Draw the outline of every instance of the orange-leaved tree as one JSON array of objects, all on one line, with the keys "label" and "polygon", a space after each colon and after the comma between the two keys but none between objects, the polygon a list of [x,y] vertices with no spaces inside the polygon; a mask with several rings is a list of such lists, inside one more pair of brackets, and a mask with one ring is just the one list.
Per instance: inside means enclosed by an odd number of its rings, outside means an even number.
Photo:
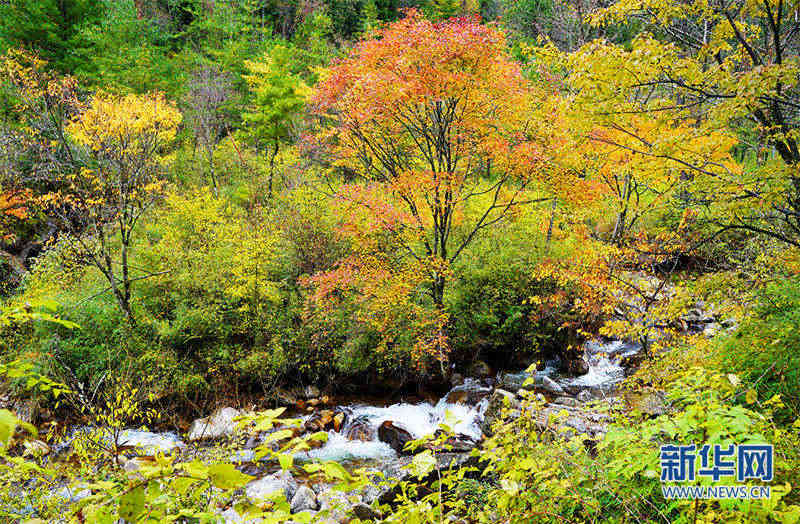
[{"label": "orange-leaved tree", "polygon": [[477,18],[459,18],[437,23],[424,19],[417,11],[409,10],[404,19],[390,25],[354,48],[350,55],[334,65],[320,83],[313,101],[315,112],[329,124],[318,136],[331,155],[333,165],[348,173],[353,183],[338,187],[337,198],[351,213],[342,230],[358,240],[357,257],[369,257],[374,266],[376,251],[387,244],[396,248],[399,257],[384,257],[406,274],[410,267],[420,277],[437,312],[444,312],[446,284],[454,261],[482,230],[514,215],[522,205],[550,199],[532,190],[542,187],[534,182],[543,174],[548,141],[552,140],[550,119],[536,114],[537,96],[507,52],[505,35],[494,27],[481,24]]}]

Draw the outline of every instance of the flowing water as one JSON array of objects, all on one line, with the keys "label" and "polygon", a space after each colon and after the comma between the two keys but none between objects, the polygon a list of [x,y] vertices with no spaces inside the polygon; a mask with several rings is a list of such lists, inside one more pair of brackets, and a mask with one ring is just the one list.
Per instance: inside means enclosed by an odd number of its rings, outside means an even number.
[{"label": "flowing water", "polygon": [[[329,430],[327,442],[321,447],[298,455],[299,460],[370,461],[386,461],[397,457],[397,453],[386,443],[378,439],[378,428],[386,421],[406,430],[414,440],[433,434],[444,425],[454,434],[471,441],[479,441],[483,436],[480,428],[492,389],[475,379],[468,378],[436,403],[426,402],[412,403],[402,402],[386,405],[352,404],[336,408],[336,412],[345,412],[346,420],[340,431]],[[621,359],[639,352],[640,346],[616,340],[608,342],[593,340],[584,346],[584,356],[588,364],[588,372],[581,376],[563,376],[558,373],[559,361],[549,361],[544,369],[531,374],[525,372],[504,375],[512,384],[520,384],[527,378],[532,377],[538,381],[547,376],[573,395],[584,389],[609,395],[626,374]],[[144,455],[187,448],[178,435],[172,432],[156,433],[134,430],[124,430],[119,441],[126,445],[141,448]],[[255,456],[252,450],[242,449],[230,456],[232,462],[251,462]]]}]

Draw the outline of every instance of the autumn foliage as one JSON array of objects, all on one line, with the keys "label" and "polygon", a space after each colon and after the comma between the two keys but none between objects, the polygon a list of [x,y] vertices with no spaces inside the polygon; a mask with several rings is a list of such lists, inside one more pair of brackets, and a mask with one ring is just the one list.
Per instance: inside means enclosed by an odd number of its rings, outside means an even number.
[{"label": "autumn foliage", "polygon": [[[342,213],[341,231],[355,242],[356,253],[333,272],[316,275],[315,302],[322,304],[339,290],[355,286],[372,311],[385,311],[386,303],[419,303],[418,289],[423,285],[434,308],[423,325],[436,328],[419,339],[441,359],[446,353],[445,317],[442,311],[446,280],[456,277],[450,272],[452,263],[481,231],[513,216],[525,204],[545,199],[532,197],[528,191],[543,174],[548,136],[531,116],[535,101],[533,90],[507,52],[504,33],[469,17],[433,23],[414,11],[409,11],[406,18],[389,26],[355,48],[348,57],[333,66],[320,85],[314,100],[317,114],[330,123],[317,137],[330,152],[333,166],[355,173],[356,182],[338,187],[337,197]],[[380,320],[382,334],[390,332],[385,320]],[[399,305],[404,312],[415,308]]]}]

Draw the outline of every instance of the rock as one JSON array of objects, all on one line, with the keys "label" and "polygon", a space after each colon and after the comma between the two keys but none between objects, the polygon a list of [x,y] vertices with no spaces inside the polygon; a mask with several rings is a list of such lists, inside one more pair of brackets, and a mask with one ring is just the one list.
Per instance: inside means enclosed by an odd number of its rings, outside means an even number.
[{"label": "rock", "polygon": [[333,420],[334,430],[338,432],[340,431],[344,424],[346,415],[342,412],[340,412],[335,415]]},{"label": "rock", "polygon": [[500,389],[496,389],[490,398],[488,405],[484,414],[484,418],[481,427],[482,432],[487,435],[491,435],[491,427],[501,416],[502,409],[506,406],[511,409],[520,409],[521,404],[513,393]]},{"label": "rock", "polygon": [[321,431],[326,431],[330,429],[335,429],[338,431],[342,426],[346,419],[346,413],[342,411],[336,412],[327,409],[325,410],[317,411],[305,422],[304,427],[306,431],[316,432]]},{"label": "rock", "polygon": [[549,377],[545,376],[541,378],[541,384],[537,384],[540,388],[557,395],[564,395],[565,393],[564,389],[557,383]]},{"label": "rock", "polygon": [[705,325],[702,332],[703,336],[710,338],[714,337],[722,328],[721,324],[713,322]]},{"label": "rock", "polygon": [[314,511],[319,508],[316,495],[312,489],[302,484],[296,491],[291,500],[291,513],[298,513],[304,511]]},{"label": "rock", "polygon": [[631,392],[626,395],[625,399],[631,409],[651,416],[656,417],[667,413],[667,406],[665,400],[665,395],[663,391],[654,391],[646,392]]},{"label": "rock", "polygon": [[[448,437],[445,441],[444,448],[447,452],[458,453],[464,453],[469,451],[476,447],[478,443],[474,438],[463,434],[456,434]],[[441,432],[437,430],[437,436],[440,436]]]},{"label": "rock", "polygon": [[292,391],[282,388],[278,388],[274,391],[273,395],[278,404],[282,406],[296,406],[299,400],[298,396]]},{"label": "rock", "polygon": [[481,385],[480,383],[473,379],[468,379],[462,384],[455,387],[446,395],[445,400],[446,403],[454,404],[475,405],[492,393],[492,389]]},{"label": "rock", "polygon": [[233,419],[241,415],[239,411],[231,407],[225,407],[215,411],[210,417],[195,420],[190,427],[187,437],[189,441],[209,440],[231,435],[235,432],[237,424]]},{"label": "rock", "polygon": [[230,507],[218,515],[222,518],[222,522],[226,524],[243,524],[245,521],[243,517],[232,507]]},{"label": "rock", "polygon": [[409,432],[391,421],[385,421],[378,429],[378,436],[379,440],[386,443],[399,454],[409,454],[409,451],[404,450],[405,444],[413,440],[413,438]]},{"label": "rock", "polygon": [[582,356],[571,360],[568,362],[566,367],[568,373],[578,376],[587,374],[589,371],[589,365],[585,357]]},{"label": "rock", "polygon": [[558,405],[573,407],[579,407],[582,405],[581,401],[575,398],[569,397],[558,397],[553,400],[553,404]]},{"label": "rock", "polygon": [[548,376],[540,374],[533,374],[526,372],[511,374],[503,374],[500,378],[498,386],[503,389],[515,391],[522,390],[543,390],[558,395],[564,395],[565,391],[561,386]]},{"label": "rock", "polygon": [[371,507],[363,503],[358,503],[352,507],[351,511],[358,519],[363,520],[378,520],[382,518],[381,514]]},{"label": "rock", "polygon": [[175,433],[155,433],[146,431],[132,430],[124,430],[119,434],[117,446],[134,448],[137,453],[142,456],[154,456],[160,453],[167,454],[185,447],[185,443]]},{"label": "rock", "polygon": [[496,387],[511,391],[521,390],[526,379],[532,376],[530,373],[524,372],[519,373],[504,373],[500,376]]},{"label": "rock", "polygon": [[26,423],[35,425],[39,412],[39,405],[37,400],[27,398],[29,399],[17,399],[13,404],[12,410],[16,415],[19,420]]},{"label": "rock", "polygon": [[349,522],[350,519],[347,517],[346,510],[351,505],[346,494],[330,489],[321,492],[317,495],[320,511],[325,513],[329,520],[325,520],[322,522]]},{"label": "rock", "polygon": [[590,391],[586,390],[582,390],[577,394],[576,398],[581,402],[588,402],[592,400],[593,396]]},{"label": "rock", "polygon": [[363,415],[358,417],[351,422],[345,433],[346,438],[350,440],[358,440],[368,442],[374,439],[374,429],[369,420],[369,417]]},{"label": "rock", "polygon": [[139,470],[143,466],[149,462],[151,462],[139,457],[135,457],[125,461],[123,465],[123,470],[127,472],[135,472]]},{"label": "rock", "polygon": [[56,491],[53,496],[69,502],[74,503],[92,495],[91,491],[86,483],[79,483],[72,486],[66,486]]},{"label": "rock", "polygon": [[479,360],[475,360],[470,366],[468,372],[469,375],[474,377],[481,378],[486,378],[492,376],[491,369],[486,362]]},{"label": "rock", "polygon": [[32,440],[30,441],[26,441],[23,443],[25,448],[23,455],[24,457],[33,456],[43,456],[49,454],[51,450],[49,445],[44,442],[40,440]]},{"label": "rock", "polygon": [[319,388],[313,385],[307,385],[303,390],[303,395],[305,399],[311,399],[319,397],[321,394]]},{"label": "rock", "polygon": [[291,501],[296,493],[298,488],[296,482],[289,472],[281,471],[251,482],[245,486],[245,494],[250,501],[255,504],[263,502],[273,497],[276,492],[281,492],[287,501]]},{"label": "rock", "polygon": [[552,430],[558,435],[571,436],[577,434],[582,434],[595,435],[601,432],[605,432],[605,426],[594,422],[592,419],[593,414],[576,408],[569,409],[562,406],[549,406],[539,411],[536,415],[536,425],[541,431]]}]

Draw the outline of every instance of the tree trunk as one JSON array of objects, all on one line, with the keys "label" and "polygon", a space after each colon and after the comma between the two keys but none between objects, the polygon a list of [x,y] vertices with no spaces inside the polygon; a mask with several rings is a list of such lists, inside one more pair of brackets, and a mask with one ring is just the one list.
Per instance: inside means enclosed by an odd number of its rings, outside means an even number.
[{"label": "tree trunk", "polygon": [[279,142],[276,137],[273,147],[269,156],[270,159],[269,164],[268,194],[268,198],[271,199],[273,192],[273,186],[274,172],[275,160],[279,150]]},{"label": "tree trunk", "polygon": [[444,275],[437,273],[434,277],[432,285],[432,296],[435,304],[438,310],[443,310],[443,301],[445,286],[446,281]]},{"label": "tree trunk", "polygon": [[546,237],[546,243],[545,252],[549,253],[552,238],[552,234],[554,225],[554,221],[556,213],[557,203],[557,199],[554,197],[551,206],[551,214],[548,226]]},{"label": "tree trunk", "polygon": [[631,177],[629,173],[625,178],[622,196],[623,209],[619,212],[611,239],[613,243],[618,243],[624,234],[626,225],[628,206],[628,202],[631,190]]}]

